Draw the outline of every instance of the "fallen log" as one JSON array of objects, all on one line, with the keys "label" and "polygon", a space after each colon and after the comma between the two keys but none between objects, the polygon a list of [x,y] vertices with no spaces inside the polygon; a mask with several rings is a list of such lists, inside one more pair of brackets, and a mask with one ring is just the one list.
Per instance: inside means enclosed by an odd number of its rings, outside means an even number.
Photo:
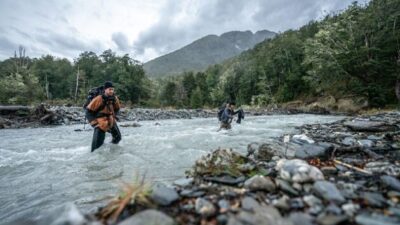
[{"label": "fallen log", "polygon": [[3,115],[16,114],[14,113],[23,114],[29,114],[32,108],[28,106],[19,106],[15,105],[17,106],[0,106],[0,114]]}]

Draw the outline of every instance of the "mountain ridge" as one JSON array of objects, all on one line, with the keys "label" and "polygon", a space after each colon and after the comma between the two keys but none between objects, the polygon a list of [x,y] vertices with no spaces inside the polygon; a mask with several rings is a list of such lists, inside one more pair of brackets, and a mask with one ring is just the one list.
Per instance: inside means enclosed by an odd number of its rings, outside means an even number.
[{"label": "mountain ridge", "polygon": [[272,38],[277,34],[267,30],[261,30],[254,33],[248,30],[249,31],[230,31],[219,35],[210,34],[198,39],[187,45],[179,49],[149,61],[143,64],[144,69],[149,77],[155,78],[160,77],[177,75],[186,71],[201,71],[214,64],[219,63],[227,59],[238,55],[244,51],[253,47],[266,39]]}]

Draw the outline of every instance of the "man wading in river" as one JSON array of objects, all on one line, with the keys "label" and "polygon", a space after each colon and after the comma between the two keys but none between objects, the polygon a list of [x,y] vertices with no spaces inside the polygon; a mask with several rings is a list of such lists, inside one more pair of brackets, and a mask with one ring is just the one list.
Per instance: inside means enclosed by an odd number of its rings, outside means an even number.
[{"label": "man wading in river", "polygon": [[106,81],[104,84],[104,93],[95,97],[89,104],[86,108],[87,110],[87,117],[90,123],[94,128],[93,138],[92,143],[91,150],[92,152],[96,149],[100,147],[104,142],[106,132],[110,132],[112,136],[112,144],[118,144],[121,139],[121,134],[117,125],[116,120],[116,114],[120,108],[120,102],[118,98],[114,94],[114,87],[111,81]]},{"label": "man wading in river", "polygon": [[220,127],[218,131],[219,131],[222,129],[231,129],[231,123],[233,119],[235,104],[234,102],[229,102],[231,103],[226,104],[226,106],[220,118],[220,123],[221,121]]}]

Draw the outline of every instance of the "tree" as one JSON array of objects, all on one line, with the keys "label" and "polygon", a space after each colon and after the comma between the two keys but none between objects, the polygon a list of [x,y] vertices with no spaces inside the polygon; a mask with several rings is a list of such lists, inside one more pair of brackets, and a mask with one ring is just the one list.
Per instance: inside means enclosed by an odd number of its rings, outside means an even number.
[{"label": "tree", "polygon": [[203,100],[202,93],[199,87],[197,87],[193,92],[190,100],[190,104],[192,108],[201,108],[203,105]]},{"label": "tree", "polygon": [[176,92],[176,86],[175,82],[171,81],[168,81],[164,87],[164,89],[161,96],[162,105],[173,106],[176,104],[176,98],[175,100]]},{"label": "tree", "polygon": [[0,91],[0,104],[29,104],[35,101],[43,99],[43,93],[39,87],[39,82],[36,76],[33,74],[31,69],[32,61],[30,58],[25,55],[25,50],[22,46],[19,49],[19,56],[15,52],[15,56],[0,63],[0,86],[2,87]]}]

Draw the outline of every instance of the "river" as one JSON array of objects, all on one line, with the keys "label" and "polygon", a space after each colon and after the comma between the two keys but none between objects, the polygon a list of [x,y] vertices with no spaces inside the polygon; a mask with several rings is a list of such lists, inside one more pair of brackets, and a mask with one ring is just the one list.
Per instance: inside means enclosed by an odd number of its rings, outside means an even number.
[{"label": "river", "polygon": [[91,154],[90,149],[92,130],[86,126],[86,131],[74,131],[78,129],[83,129],[84,125],[63,126],[43,128],[12,129],[0,130],[0,223],[6,223],[19,218],[34,218],[46,211],[66,202],[74,202],[84,213],[106,202],[105,198],[114,195],[119,189],[122,180],[128,182],[133,180],[137,174],[145,174],[148,182],[164,182],[168,183],[184,176],[184,171],[190,168],[194,161],[203,155],[219,147],[230,148],[245,154],[249,142],[265,142],[281,135],[293,132],[295,127],[307,123],[323,123],[332,122],[342,118],[337,116],[303,115],[275,115],[271,116],[247,117],[241,124],[233,124],[233,130],[216,132],[218,125],[216,118],[207,118],[172,120],[146,121],[140,121],[141,127],[120,127],[122,134],[122,141],[117,145],[110,144],[111,138],[107,133],[105,145]]}]

